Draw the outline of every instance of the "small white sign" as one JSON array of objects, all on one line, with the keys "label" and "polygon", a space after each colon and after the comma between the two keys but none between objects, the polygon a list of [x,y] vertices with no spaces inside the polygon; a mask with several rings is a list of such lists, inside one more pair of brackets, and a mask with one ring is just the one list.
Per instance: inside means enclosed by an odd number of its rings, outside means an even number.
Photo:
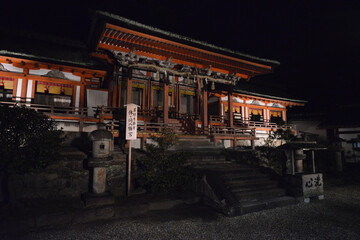
[{"label": "small white sign", "polygon": [[137,110],[138,106],[135,104],[127,104],[126,107],[126,132],[125,130],[126,136],[126,140],[135,140],[137,137]]},{"label": "small white sign", "polygon": [[306,174],[302,175],[302,183],[303,193],[305,198],[319,196],[324,194],[323,184],[323,175],[320,173],[316,173],[318,174]]}]

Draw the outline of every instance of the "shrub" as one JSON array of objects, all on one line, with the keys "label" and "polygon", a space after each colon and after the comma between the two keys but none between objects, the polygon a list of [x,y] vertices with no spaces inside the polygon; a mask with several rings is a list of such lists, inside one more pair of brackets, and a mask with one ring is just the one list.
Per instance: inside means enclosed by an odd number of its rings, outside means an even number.
[{"label": "shrub", "polygon": [[145,156],[141,158],[137,161],[139,173],[138,183],[143,188],[149,192],[165,192],[177,189],[190,189],[194,181],[194,179],[190,169],[185,166],[186,158],[186,154],[182,152],[169,151],[169,148],[175,144],[177,140],[176,134],[166,129],[161,132],[160,136],[151,138],[157,143],[155,144],[146,144],[146,149]]},{"label": "shrub", "polygon": [[45,115],[25,107],[17,107],[11,108],[4,106],[0,106],[0,170],[7,173],[23,173],[33,169],[42,169],[58,159],[62,138],[62,130],[56,130],[55,123]]}]

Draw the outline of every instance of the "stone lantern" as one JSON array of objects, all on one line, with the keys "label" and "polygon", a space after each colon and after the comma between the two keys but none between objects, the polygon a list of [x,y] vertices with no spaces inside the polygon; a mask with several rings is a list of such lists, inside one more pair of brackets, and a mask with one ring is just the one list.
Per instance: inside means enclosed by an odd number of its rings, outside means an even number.
[{"label": "stone lantern", "polygon": [[90,135],[90,139],[92,142],[92,157],[95,159],[101,159],[108,158],[110,155],[110,148],[111,142],[113,139],[112,133],[106,130],[104,125],[100,125],[98,130],[93,131]]},{"label": "stone lantern", "polygon": [[111,143],[113,139],[111,132],[107,131],[104,125],[100,125],[98,130],[93,131],[90,135],[90,139],[92,142],[92,155],[88,161],[88,167],[93,168],[92,187],[92,192],[87,194],[85,198],[85,202],[86,206],[99,205],[112,204],[114,201],[112,194],[106,191],[106,177],[107,167],[109,167],[112,161],[112,156],[110,150]]},{"label": "stone lantern", "polygon": [[[315,158],[315,151],[328,149],[314,141],[294,140],[296,141],[291,141],[277,148],[284,150],[287,157],[290,163],[291,169],[290,174],[285,174],[284,179],[288,184],[288,190],[296,197],[302,197],[305,202],[310,202],[310,198],[316,197],[319,199],[324,199],[323,178],[323,174],[316,171]],[[310,168],[304,169],[304,161],[306,158],[306,154],[304,154],[304,150],[311,153],[311,161]]]}]

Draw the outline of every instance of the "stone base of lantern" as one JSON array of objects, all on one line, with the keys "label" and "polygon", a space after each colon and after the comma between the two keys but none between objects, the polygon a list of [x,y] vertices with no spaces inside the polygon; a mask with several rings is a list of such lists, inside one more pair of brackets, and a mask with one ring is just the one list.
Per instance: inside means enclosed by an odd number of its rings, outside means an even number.
[{"label": "stone base of lantern", "polygon": [[115,203],[115,199],[114,195],[110,192],[106,192],[101,194],[91,193],[86,193],[82,196],[83,202],[84,200],[85,207],[102,206],[107,205],[111,205]]}]

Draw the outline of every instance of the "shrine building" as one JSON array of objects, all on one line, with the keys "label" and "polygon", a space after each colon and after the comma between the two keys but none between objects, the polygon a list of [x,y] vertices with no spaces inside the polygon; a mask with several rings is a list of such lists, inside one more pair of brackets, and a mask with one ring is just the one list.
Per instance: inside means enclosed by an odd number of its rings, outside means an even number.
[{"label": "shrine building", "polygon": [[[108,13],[97,11],[94,15],[94,19],[87,45],[77,47],[75,43],[67,44],[65,52],[58,42],[37,45],[38,51],[27,50],[23,51],[15,46],[9,46],[5,49],[0,49],[0,101],[2,105],[22,104],[51,116],[64,131],[76,133],[81,132],[90,132],[96,129],[98,122],[104,122],[113,133],[117,144],[123,137],[125,118],[123,108],[128,103],[134,103],[139,106],[137,139],[134,146],[141,148],[152,136],[157,134],[164,128],[171,129],[182,137],[191,137],[202,136],[226,147],[241,145],[252,145],[261,144],[271,131],[275,131],[280,128],[288,128],[296,133],[296,127],[287,124],[286,112],[288,107],[304,105],[304,101],[259,93],[255,91],[247,91],[241,88],[239,83],[249,81],[256,76],[272,73],[279,62],[243,54],[151,27]],[[36,42],[47,41],[43,38],[34,37]]]}]

